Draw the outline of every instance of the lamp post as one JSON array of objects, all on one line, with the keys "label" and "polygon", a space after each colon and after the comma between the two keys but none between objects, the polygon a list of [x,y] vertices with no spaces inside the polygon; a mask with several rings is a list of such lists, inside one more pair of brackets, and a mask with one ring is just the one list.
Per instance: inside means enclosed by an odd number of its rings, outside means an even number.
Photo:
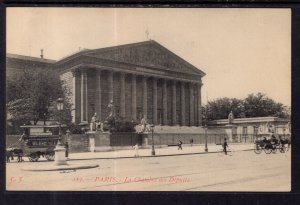
[{"label": "lamp post", "polygon": [[152,124],[149,126],[151,127],[152,137],[152,148],[151,155],[155,156],[153,155],[155,155],[154,142],[153,134],[154,130],[154,125]]},{"label": "lamp post", "polygon": [[58,142],[55,149],[54,148],[55,154],[55,165],[67,165],[66,158],[65,154],[66,150],[64,146],[61,141],[62,136],[61,127],[61,112],[63,109],[63,100],[62,98],[58,98],[57,103],[57,110],[60,111],[59,128],[59,137]]},{"label": "lamp post", "polygon": [[205,131],[205,150],[203,151],[208,152],[207,141],[207,132],[208,128],[206,124],[205,125],[204,127]]},{"label": "lamp post", "polygon": [[[46,113],[43,114],[44,120],[43,118],[44,122],[44,126],[46,125]],[[46,132],[46,128],[45,127],[43,128],[44,134]]]},{"label": "lamp post", "polygon": [[62,98],[58,98],[57,103],[57,109],[60,113],[59,124],[59,137],[58,144],[62,146],[61,140],[62,136],[61,129],[61,113],[63,109],[64,103],[63,105],[63,100]]}]

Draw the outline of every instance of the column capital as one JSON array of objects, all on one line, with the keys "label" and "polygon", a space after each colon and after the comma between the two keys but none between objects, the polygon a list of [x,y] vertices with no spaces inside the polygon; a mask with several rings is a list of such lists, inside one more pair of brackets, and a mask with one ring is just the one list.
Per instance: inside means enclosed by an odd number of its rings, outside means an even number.
[{"label": "column capital", "polygon": [[87,74],[87,69],[85,68],[79,68],[78,71],[82,74]]},{"label": "column capital", "polygon": [[150,76],[146,75],[141,75],[143,80],[145,79],[146,80],[150,78]]},{"label": "column capital", "polygon": [[73,77],[76,77],[80,76],[81,72],[79,69],[71,69],[71,70]]},{"label": "column capital", "polygon": [[152,76],[153,81],[158,81],[160,79],[157,77]]},{"label": "column capital", "polygon": [[198,84],[196,83],[193,82],[189,83],[189,88],[192,89]]},{"label": "column capital", "polygon": [[96,70],[96,72],[99,76],[102,72],[102,70],[98,70],[100,69]]},{"label": "column capital", "polygon": [[182,87],[183,87],[188,83],[184,81],[180,81],[181,88]]},{"label": "column capital", "polygon": [[116,74],[116,71],[110,69],[108,70],[107,70],[110,75],[114,75],[115,72]]},{"label": "column capital", "polygon": [[162,78],[162,82],[165,83],[167,83],[171,80],[164,78]]}]

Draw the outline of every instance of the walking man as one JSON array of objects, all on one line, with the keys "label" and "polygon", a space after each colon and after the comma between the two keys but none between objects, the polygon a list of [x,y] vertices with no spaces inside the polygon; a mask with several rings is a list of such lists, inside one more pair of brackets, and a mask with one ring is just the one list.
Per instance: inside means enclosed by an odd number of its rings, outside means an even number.
[{"label": "walking man", "polygon": [[228,146],[226,138],[224,138],[223,147],[223,149],[225,153],[226,156],[227,154],[227,148]]},{"label": "walking man", "polygon": [[180,139],[178,142],[178,150],[181,149],[182,151],[182,141]]}]

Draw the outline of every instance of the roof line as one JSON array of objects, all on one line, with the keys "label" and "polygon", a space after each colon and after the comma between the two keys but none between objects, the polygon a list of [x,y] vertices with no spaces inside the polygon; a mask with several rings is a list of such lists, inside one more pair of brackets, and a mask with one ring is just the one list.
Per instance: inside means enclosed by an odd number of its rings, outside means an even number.
[{"label": "roof line", "polygon": [[36,61],[44,63],[55,63],[56,61],[51,59],[41,58],[29,56],[16,54],[8,53],[6,53],[6,57],[9,58],[13,58],[25,60],[29,60]]},{"label": "roof line", "polygon": [[102,48],[90,50],[87,52],[86,53],[86,54],[93,53],[99,51],[103,51],[110,50],[127,47],[132,46],[136,46],[140,45],[153,43],[158,46],[162,49],[166,51],[181,61],[189,67],[194,71],[202,76],[202,77],[206,75],[206,73],[205,73],[199,69],[182,58],[178,56],[178,55],[171,51],[166,48],[154,40],[147,40],[149,41],[145,41],[134,43],[125,44],[123,45],[113,46]]}]

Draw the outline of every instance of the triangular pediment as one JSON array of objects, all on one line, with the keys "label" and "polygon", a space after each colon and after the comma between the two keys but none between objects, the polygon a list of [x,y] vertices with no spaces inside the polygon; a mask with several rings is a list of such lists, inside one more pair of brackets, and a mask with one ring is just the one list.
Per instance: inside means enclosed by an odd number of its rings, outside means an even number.
[{"label": "triangular pediment", "polygon": [[153,67],[161,69],[174,71],[176,72],[192,74],[204,76],[205,74],[200,70],[195,67],[179,57],[156,42],[154,41],[148,41],[144,42],[113,47],[92,50],[88,51],[85,55],[87,55],[104,59],[114,60],[114,61],[127,63],[144,66]]}]

